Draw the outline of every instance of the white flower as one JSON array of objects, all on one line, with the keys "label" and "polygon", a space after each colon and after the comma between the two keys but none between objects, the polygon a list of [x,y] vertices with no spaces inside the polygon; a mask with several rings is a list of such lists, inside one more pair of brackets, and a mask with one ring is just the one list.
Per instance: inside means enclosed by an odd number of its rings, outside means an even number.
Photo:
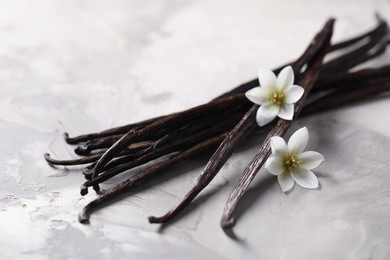
[{"label": "white flower", "polygon": [[256,87],[246,92],[246,96],[248,99],[256,104],[261,105],[257,112],[256,121],[259,126],[263,126],[274,120],[276,116],[286,120],[292,120],[294,112],[294,107],[293,103],[297,102],[302,96],[304,92],[303,88],[297,85],[293,85],[294,81],[294,73],[292,67],[291,66],[284,67],[277,77],[271,70],[262,68],[259,69],[259,79],[260,87]]},{"label": "white flower", "polygon": [[284,192],[285,192],[293,188],[295,182],[304,188],[313,189],[318,187],[318,179],[311,170],[312,169],[320,165],[324,158],[320,153],[312,151],[303,152],[307,144],[309,136],[308,129],[305,127],[298,130],[292,135],[287,144],[280,136],[272,137],[270,142],[272,151],[272,156],[268,158],[265,164],[265,168],[273,175],[277,175],[279,184]]}]

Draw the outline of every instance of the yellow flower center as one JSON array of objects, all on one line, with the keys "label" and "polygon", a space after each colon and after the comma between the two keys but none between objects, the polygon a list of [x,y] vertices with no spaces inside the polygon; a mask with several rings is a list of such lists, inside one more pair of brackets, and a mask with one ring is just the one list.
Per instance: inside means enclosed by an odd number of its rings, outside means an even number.
[{"label": "yellow flower center", "polygon": [[272,92],[271,92],[268,97],[270,102],[275,105],[280,106],[284,104],[285,100],[285,96],[283,92],[276,90]]},{"label": "yellow flower center", "polygon": [[287,169],[290,170],[297,168],[299,168],[302,164],[303,163],[299,158],[297,154],[286,154],[284,158],[284,164]]}]

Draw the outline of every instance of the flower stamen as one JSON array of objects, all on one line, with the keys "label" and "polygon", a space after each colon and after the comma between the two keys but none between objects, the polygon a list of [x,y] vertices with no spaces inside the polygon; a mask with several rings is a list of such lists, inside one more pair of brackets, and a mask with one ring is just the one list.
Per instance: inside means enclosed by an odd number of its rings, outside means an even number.
[{"label": "flower stamen", "polygon": [[268,97],[269,98],[269,102],[275,105],[280,106],[284,104],[285,102],[285,96],[283,92],[275,90],[276,91],[271,92]]},{"label": "flower stamen", "polygon": [[291,171],[292,169],[299,168],[302,164],[303,163],[299,158],[297,154],[287,154],[284,159],[284,164],[287,169]]}]

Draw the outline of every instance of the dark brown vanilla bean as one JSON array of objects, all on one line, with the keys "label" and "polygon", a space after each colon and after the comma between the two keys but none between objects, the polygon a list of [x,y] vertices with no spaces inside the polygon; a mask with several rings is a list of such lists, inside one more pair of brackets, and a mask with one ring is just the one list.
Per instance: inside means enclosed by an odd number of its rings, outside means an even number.
[{"label": "dark brown vanilla bean", "polygon": [[[65,160],[60,160],[54,159],[49,156],[51,155],[47,153],[45,154],[44,155],[45,159],[49,164],[56,165],[61,165],[65,166],[78,165],[86,164],[90,163],[95,162],[104,154],[102,153],[96,154],[81,158]],[[139,150],[147,148],[153,145],[155,143],[151,141],[146,141],[144,142],[136,143],[131,145],[128,149],[124,150],[120,155],[121,156],[129,154],[132,154],[139,151]]]},{"label": "dark brown vanilla bean", "polygon": [[92,155],[87,157],[74,159],[64,160],[59,160],[51,158],[49,153],[45,153],[47,154],[44,154],[44,157],[47,162],[52,165],[59,165],[66,166],[75,165],[79,165],[91,163],[97,161],[103,154],[104,153]]},{"label": "dark brown vanilla bean", "polygon": [[323,74],[328,73],[327,75],[334,73],[339,73],[352,68],[367,61],[375,58],[383,54],[387,48],[387,46],[389,43],[387,39],[389,35],[384,35],[383,38],[380,38],[378,44],[364,53],[360,55],[354,55],[356,54],[351,55],[349,59],[346,59],[344,64],[340,64],[336,63],[332,65],[331,69],[323,72],[325,73]]},{"label": "dark brown vanilla bean", "polygon": [[130,161],[124,159],[124,162],[129,161],[126,163],[122,163],[118,164],[114,163],[115,161],[109,163],[113,163],[109,168],[109,169],[91,180],[84,183],[81,188],[81,193],[86,195],[88,187],[93,186],[95,190],[99,188],[98,184],[116,175],[125,171],[146,163],[150,161],[171,153],[182,150],[194,145],[199,142],[205,139],[213,136],[218,135],[222,132],[232,128],[236,123],[243,115],[238,113],[229,117],[231,118],[221,118],[219,125],[215,121],[215,125],[198,132],[192,135],[187,137],[174,140],[161,147],[159,147],[149,153],[145,155]]},{"label": "dark brown vanilla bean", "polygon": [[376,34],[378,30],[382,27],[382,23],[384,20],[378,16],[377,17],[377,18],[379,22],[378,26],[374,29],[373,30],[358,36],[332,45],[331,46],[328,51],[328,53],[336,51],[341,49],[346,48],[360,42],[364,40],[368,37],[372,37],[372,35]]},{"label": "dark brown vanilla bean", "polygon": [[379,68],[365,69],[350,73],[341,73],[327,77],[326,80],[316,82],[317,89],[312,91],[306,101],[305,105],[311,105],[312,103],[315,108],[321,97],[328,97],[338,93],[344,94],[348,89],[350,92],[355,89],[367,84],[371,80],[380,79],[389,75],[390,75],[390,65]]},{"label": "dark brown vanilla bean", "polygon": [[64,137],[65,141],[69,144],[77,144],[81,142],[85,142],[89,140],[99,138],[126,133],[132,129],[143,127],[153,122],[162,118],[163,117],[157,117],[150,119],[146,120],[136,123],[134,123],[122,126],[109,129],[106,130],[98,133],[94,133],[73,137],[69,137],[68,133],[64,133]]},{"label": "dark brown vanilla bean", "polygon": [[79,221],[83,223],[87,222],[91,213],[98,207],[102,204],[114,198],[119,194],[125,191],[146,180],[157,173],[167,168],[184,160],[194,156],[205,150],[216,146],[223,140],[227,133],[224,133],[218,136],[213,137],[197,144],[190,148],[181,152],[166,160],[157,163],[145,169],[133,176],[132,176],[112,189],[112,190],[104,194],[91,202],[83,208],[79,215]]},{"label": "dark brown vanilla bean", "polygon": [[349,105],[354,102],[366,99],[374,95],[388,91],[390,91],[390,74],[389,76],[375,79],[365,80],[364,82],[357,84],[352,90],[352,87],[347,89],[343,91],[339,91],[326,96],[316,102],[314,102],[304,111],[302,111],[306,114],[311,114],[326,110],[330,107],[332,107],[332,109],[347,105]]},{"label": "dark brown vanilla bean", "polygon": [[[258,107],[257,105],[253,105],[251,109],[221,144],[208,163],[206,167],[191,190],[186,195],[184,199],[177,206],[162,217],[149,216],[149,223],[164,223],[170,220],[174,217],[190,203],[211,181],[222,167],[238,144],[255,128],[255,117]],[[293,65],[293,69],[297,78],[301,70],[305,64],[311,64],[312,59],[319,55],[319,52],[324,55],[325,55],[327,48],[323,47],[329,45],[331,32],[332,32],[333,20],[330,20],[318,34],[314,38],[308,47],[298,60]],[[314,82],[314,80],[311,85],[305,82],[305,90],[307,95]],[[303,77],[307,77],[307,73],[305,72]]]},{"label": "dark brown vanilla bean", "polygon": [[362,41],[363,40],[368,37],[372,37],[378,30],[380,30],[384,23],[386,23],[386,22],[377,12],[375,15],[378,22],[378,23],[377,27],[370,31],[361,35],[354,37],[348,40],[347,40],[331,45],[328,51],[328,53],[342,49],[350,46]]},{"label": "dark brown vanilla bean", "polygon": [[92,178],[93,171],[95,166],[97,162],[96,160],[95,162],[87,166],[82,169],[82,173],[84,176],[86,180],[91,180]]},{"label": "dark brown vanilla bean", "polygon": [[312,91],[318,91],[331,88],[344,88],[350,86],[354,86],[354,84],[358,83],[367,79],[377,78],[390,75],[390,65],[388,65],[378,68],[373,68],[363,69],[353,72],[344,72],[328,76],[325,78],[317,81]]},{"label": "dark brown vanilla bean", "polygon": [[369,36],[373,39],[362,46],[334,60],[330,61],[323,65],[322,69],[321,74],[326,74],[339,73],[343,71],[347,70],[363,62],[378,56],[383,53],[386,48],[388,37],[389,39],[389,29],[385,21],[381,20],[379,26],[375,32]]},{"label": "dark brown vanilla bean", "polygon": [[100,158],[95,167],[93,177],[96,177],[103,168],[106,163],[107,163],[126,147],[132,143],[149,134],[159,129],[163,128],[167,130],[169,129],[171,130],[177,128],[181,123],[185,123],[197,118],[201,117],[208,113],[212,113],[216,111],[220,111],[227,108],[232,107],[239,105],[246,98],[243,94],[216,100],[187,110],[164,117],[152,123],[137,131],[132,130],[123,136],[123,137],[107,150],[105,154]]},{"label": "dark brown vanilla bean", "polygon": [[[187,145],[195,141],[220,132],[232,127],[236,123],[237,123],[244,113],[243,110],[247,106],[243,106],[229,110],[222,114],[221,113],[204,118],[201,118],[192,122],[188,124],[183,127],[173,131],[165,136],[156,141],[150,148],[147,152],[151,152],[155,149],[167,147],[171,147],[173,143],[178,143],[178,139],[183,145]],[[105,166],[103,170],[106,170],[135,159],[137,157],[129,156],[124,156],[120,158],[114,159]],[[172,149],[167,152],[172,152]],[[147,154],[145,153],[140,155]],[[249,105],[249,101],[247,104]]]},{"label": "dark brown vanilla bean", "polygon": [[[238,203],[254,178],[271,153],[270,142],[271,138],[275,136],[283,136],[291,125],[293,121],[287,121],[279,118],[275,127],[268,134],[260,150],[244,171],[238,183],[231,193],[225,206],[221,220],[221,227],[225,229],[233,226],[235,222],[232,215]],[[302,97],[295,106],[294,119],[298,116],[309,93],[320,72],[321,65],[327,51],[330,46],[330,42],[333,30],[334,19],[329,19],[321,33],[325,35],[326,42],[317,55],[314,61],[309,62],[305,72],[301,79],[298,81],[299,85],[303,87],[305,91]]]},{"label": "dark brown vanilla bean", "polygon": [[92,151],[97,150],[106,149],[110,147],[111,146],[123,136],[121,135],[112,135],[114,136],[105,137],[94,139],[88,141],[84,144],[79,146],[74,150],[76,154],[81,155],[87,155],[91,153]]}]

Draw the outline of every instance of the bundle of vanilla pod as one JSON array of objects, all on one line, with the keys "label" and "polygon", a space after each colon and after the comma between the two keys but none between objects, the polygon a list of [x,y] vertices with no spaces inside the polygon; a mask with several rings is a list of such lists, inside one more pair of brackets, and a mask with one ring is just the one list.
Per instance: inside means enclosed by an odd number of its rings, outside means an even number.
[{"label": "bundle of vanilla pod", "polygon": [[[148,179],[166,172],[162,170],[207,151],[213,151],[212,156],[194,184],[179,204],[162,217],[149,217],[150,223],[165,223],[177,216],[213,179],[240,143],[245,142],[246,137],[254,131],[260,131],[267,135],[262,147],[240,177],[226,204],[221,220],[221,227],[225,229],[234,226],[233,212],[251,182],[270,154],[269,139],[274,136],[283,136],[293,121],[276,118],[269,126],[260,128],[256,123],[256,112],[259,106],[250,102],[245,96],[245,92],[259,85],[258,79],[254,79],[229,91],[207,103],[179,112],[94,133],[74,137],[70,137],[65,133],[65,141],[70,145],[76,145],[75,152],[80,158],[67,160],[52,159],[49,154],[45,154],[45,158],[50,165],[86,165],[82,172],[87,180],[81,186],[81,195],[86,195],[90,186],[101,195],[86,205],[79,215],[79,221],[83,223],[88,222],[91,213],[116,198],[121,192],[129,190]],[[294,119],[303,116],[333,109],[359,101],[369,99],[390,90],[390,65],[356,70],[354,68],[385,53],[389,40],[389,30],[387,22],[377,16],[378,24],[373,30],[336,44],[330,44],[335,20],[330,18],[315,36],[302,55],[295,61],[284,65],[274,70],[277,74],[285,65],[292,65],[295,77],[295,82],[305,90],[304,95],[295,106]],[[128,178],[104,193],[100,192],[100,184],[119,174]],[[324,58],[330,53],[339,54],[328,61],[324,62]],[[137,171],[129,170],[146,164]]]}]

